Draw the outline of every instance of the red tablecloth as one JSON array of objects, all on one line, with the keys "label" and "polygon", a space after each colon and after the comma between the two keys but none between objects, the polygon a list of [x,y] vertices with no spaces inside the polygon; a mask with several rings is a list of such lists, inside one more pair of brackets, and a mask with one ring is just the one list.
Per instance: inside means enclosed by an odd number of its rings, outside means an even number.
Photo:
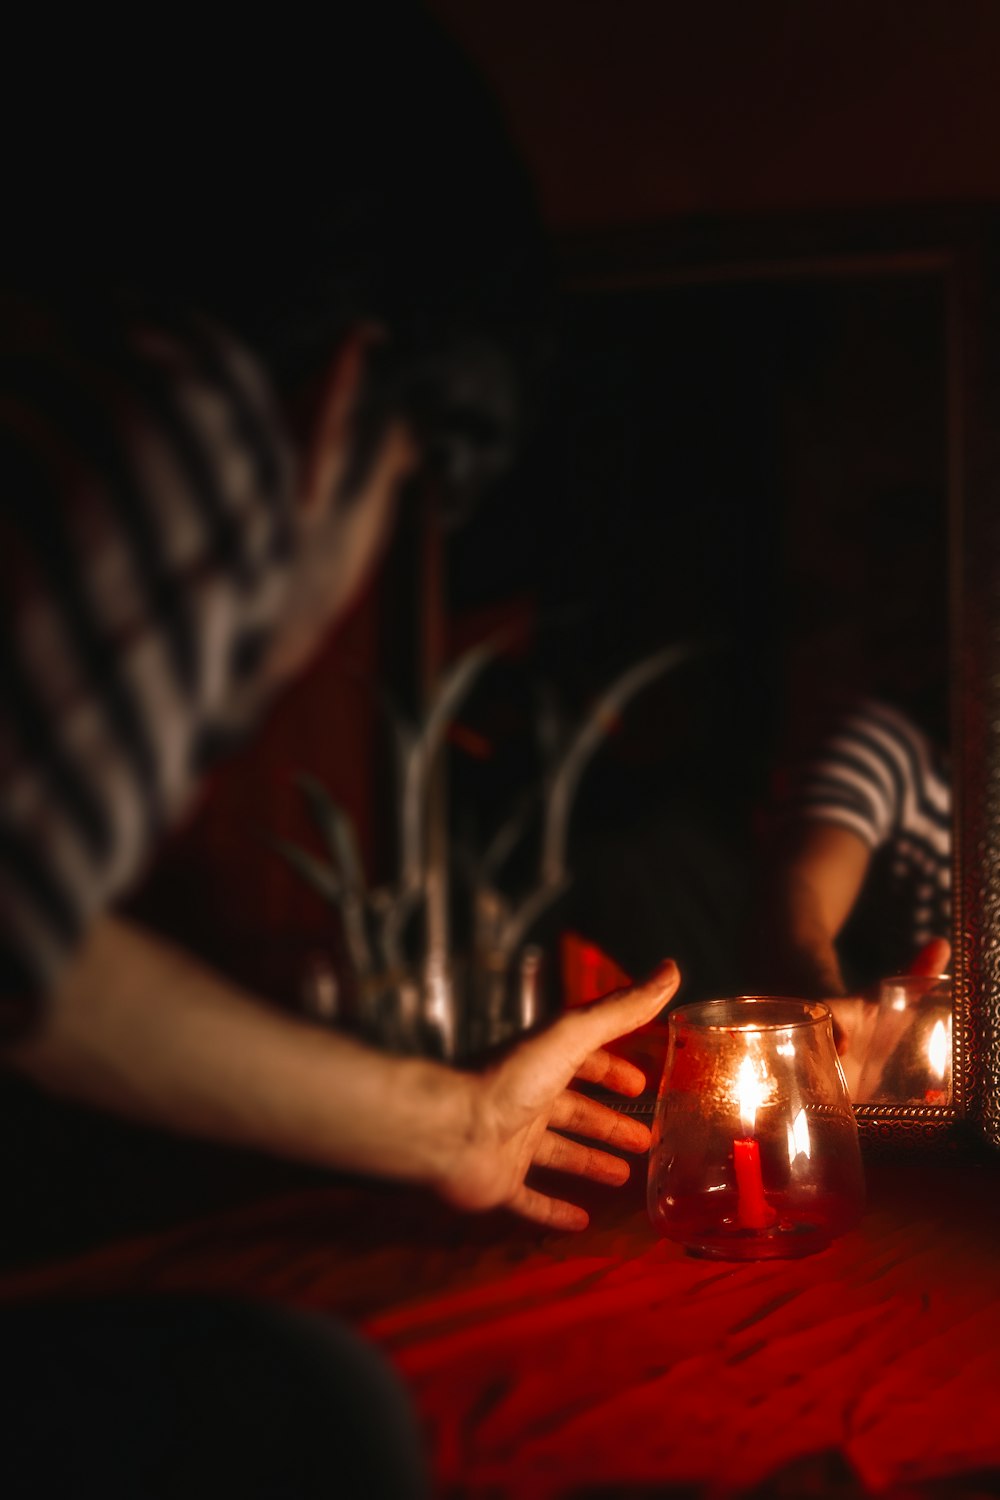
[{"label": "red tablecloth", "polygon": [[428,1433],[440,1493],[524,1500],[553,1496],[702,1495],[986,1495],[1000,1492],[1000,1163],[982,1165],[881,1166],[870,1171],[870,1208],[860,1228],[810,1259],[739,1266],[694,1259],[654,1238],[644,1214],[639,1179],[620,1193],[590,1191],[595,1221],[580,1237],[544,1235],[495,1215],[469,1221],[410,1193],[342,1184],[101,1252],[73,1263],[6,1280],[5,1295],[129,1289],[225,1289],[341,1313],[358,1323],[390,1354],[412,1392]]}]

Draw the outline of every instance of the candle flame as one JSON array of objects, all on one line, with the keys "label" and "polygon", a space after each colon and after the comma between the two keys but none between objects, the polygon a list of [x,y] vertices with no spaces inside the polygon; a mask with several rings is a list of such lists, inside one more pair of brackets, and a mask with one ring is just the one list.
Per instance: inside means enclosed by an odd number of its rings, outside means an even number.
[{"label": "candle flame", "polygon": [[762,1077],[758,1076],[752,1058],[747,1054],[740,1065],[737,1083],[737,1092],[743,1132],[746,1138],[752,1137],[754,1133],[757,1110],[767,1096],[768,1091],[767,1086]]},{"label": "candle flame", "polygon": [[943,1080],[948,1059],[949,1047],[949,1041],[946,1028],[943,1020],[939,1019],[932,1029],[927,1048],[928,1057],[931,1070],[937,1079]]}]

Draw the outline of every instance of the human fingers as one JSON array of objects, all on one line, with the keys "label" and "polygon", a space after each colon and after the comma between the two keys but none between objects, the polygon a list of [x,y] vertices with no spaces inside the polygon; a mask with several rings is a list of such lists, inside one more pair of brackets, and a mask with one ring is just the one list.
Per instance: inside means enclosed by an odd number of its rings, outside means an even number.
[{"label": "human fingers", "polygon": [[549,1228],[580,1232],[589,1225],[589,1215],[576,1205],[553,1198],[523,1185],[506,1206],[525,1219]]},{"label": "human fingers", "polygon": [[549,1122],[551,1127],[615,1146],[638,1154],[648,1150],[651,1139],[650,1129],[641,1122],[619,1113],[615,1110],[572,1091],[566,1091],[555,1103]]},{"label": "human fingers", "polygon": [[587,1058],[610,1042],[637,1029],[655,1018],[677,990],[680,980],[679,969],[673,960],[666,960],[643,984],[617,992],[585,1006],[576,1007],[561,1018],[549,1035],[559,1046],[569,1044],[574,1059],[574,1071],[582,1066]]},{"label": "human fingers", "polygon": [[546,1031],[524,1043],[514,1055],[518,1069],[529,1069],[540,1091],[558,1093],[606,1043],[630,1032],[654,1018],[676,991],[680,977],[676,964],[671,960],[663,964],[645,984],[614,993],[600,1000],[568,1011]]},{"label": "human fingers", "polygon": [[930,976],[947,973],[951,960],[951,943],[942,938],[934,938],[924,945],[910,965],[909,974],[920,976]]},{"label": "human fingers", "polygon": [[600,1047],[583,1061],[577,1070],[576,1077],[583,1081],[601,1086],[626,1096],[634,1097],[642,1093],[646,1086],[646,1078],[640,1068]]},{"label": "human fingers", "polygon": [[540,1139],[533,1156],[533,1165],[569,1173],[608,1185],[620,1186],[626,1182],[630,1175],[629,1165],[619,1157],[568,1139],[552,1131],[547,1131]]},{"label": "human fingers", "polygon": [[[656,1016],[676,990],[680,979],[676,965],[669,960],[643,985],[616,993],[590,1005],[573,1008],[542,1033],[522,1041],[494,1072],[488,1086],[491,1106],[507,1130],[517,1130],[544,1111],[547,1120],[557,1098],[592,1056],[602,1050],[606,1042],[637,1028]],[[629,1066],[612,1076],[632,1080]]]}]

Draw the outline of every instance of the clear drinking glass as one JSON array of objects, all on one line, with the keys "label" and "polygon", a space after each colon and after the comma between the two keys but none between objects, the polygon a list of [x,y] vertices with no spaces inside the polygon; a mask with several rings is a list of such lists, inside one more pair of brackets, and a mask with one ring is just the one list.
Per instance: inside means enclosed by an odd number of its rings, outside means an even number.
[{"label": "clear drinking glass", "polygon": [[864,1061],[856,1095],[858,1103],[917,1104],[951,1104],[952,1068],[952,992],[950,975],[904,975],[881,980],[875,1023]]},{"label": "clear drinking glass", "polygon": [[661,1233],[704,1255],[737,1260],[802,1256],[821,1249],[857,1222],[863,1209],[864,1189],[857,1126],[833,1039],[831,1012],[822,1003],[765,996],[745,996],[684,1006],[670,1016],[666,1061],[657,1102],[649,1164],[648,1205],[651,1221]]}]

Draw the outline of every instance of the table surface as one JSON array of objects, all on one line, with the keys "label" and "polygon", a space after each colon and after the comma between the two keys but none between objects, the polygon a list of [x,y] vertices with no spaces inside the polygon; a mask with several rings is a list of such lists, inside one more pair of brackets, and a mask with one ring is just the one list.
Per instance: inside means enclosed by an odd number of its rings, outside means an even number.
[{"label": "table surface", "polygon": [[341,1314],[362,1327],[390,1356],[411,1390],[429,1437],[439,1494],[530,1499],[554,1496],[888,1496],[1000,1494],[1000,1162],[946,1162],[869,1164],[869,1208],[859,1228],[808,1260],[737,1265],[696,1259],[654,1236],[643,1211],[642,1168],[623,1190],[582,1189],[594,1216],[589,1230],[573,1237],[542,1233],[497,1214],[465,1219],[415,1193],[341,1181],[143,1239],[108,1246],[70,1262],[9,1276],[0,1284],[3,1297],[131,1290],[223,1290]]}]

